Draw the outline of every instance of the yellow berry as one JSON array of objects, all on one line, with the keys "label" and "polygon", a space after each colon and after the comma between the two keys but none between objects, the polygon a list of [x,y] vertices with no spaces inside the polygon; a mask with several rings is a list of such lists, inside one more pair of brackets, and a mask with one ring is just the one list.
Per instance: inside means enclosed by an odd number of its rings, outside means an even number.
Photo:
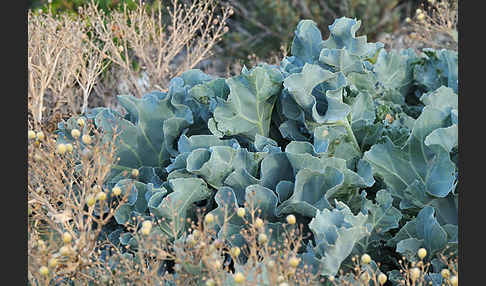
[{"label": "yellow berry", "polygon": [[264,223],[262,219],[258,218],[254,221],[256,222],[254,223],[257,228],[262,228],[264,225]]},{"label": "yellow berry", "polygon": [[63,237],[62,235],[63,241],[66,245],[67,244],[71,243],[72,239],[72,237],[70,233],[67,232],[63,233]]},{"label": "yellow berry", "polygon": [[238,207],[237,214],[238,216],[242,218],[245,216],[245,209],[240,207],[239,209]]},{"label": "yellow berry", "polygon": [[410,23],[411,22],[411,18],[410,17],[406,17],[405,21],[406,23]]},{"label": "yellow berry", "polygon": [[36,138],[36,133],[34,131],[30,130],[28,132],[28,139],[29,139],[31,140]]},{"label": "yellow berry", "polygon": [[56,258],[51,258],[48,262],[48,266],[52,268],[56,267],[58,262]]},{"label": "yellow berry", "polygon": [[41,275],[46,276],[49,274],[49,270],[46,266],[42,266],[41,268],[40,266],[39,272]]},{"label": "yellow berry", "polygon": [[142,224],[142,228],[141,230],[143,235],[149,235],[152,227],[152,222],[150,221],[144,221]]},{"label": "yellow berry", "polygon": [[210,279],[206,281],[205,285],[208,286],[215,286],[216,284],[214,280],[215,279]]},{"label": "yellow berry", "polygon": [[61,154],[64,154],[67,150],[67,149],[66,145],[61,143],[61,145],[60,143],[57,147],[57,152]]},{"label": "yellow berry", "polygon": [[214,222],[214,215],[213,215],[209,213],[209,215],[208,213],[205,217],[205,221],[206,223],[210,223]]},{"label": "yellow berry", "polygon": [[293,257],[289,259],[289,264],[290,266],[295,268],[296,267],[297,267],[300,261],[301,260],[296,257]]},{"label": "yellow berry", "polygon": [[82,142],[87,145],[90,144],[91,144],[92,140],[90,136],[88,134],[84,134],[82,137]]},{"label": "yellow berry", "polygon": [[112,192],[114,196],[118,196],[120,195],[122,191],[120,187],[117,186],[113,188],[112,191]]},{"label": "yellow berry", "polygon": [[426,257],[427,253],[426,249],[424,248],[420,248],[417,253],[420,259],[422,259]]},{"label": "yellow berry", "polygon": [[78,125],[80,125],[82,128],[85,124],[85,122],[83,118],[79,118],[77,121]]},{"label": "yellow berry", "polygon": [[231,250],[231,254],[236,257],[237,256],[239,256],[241,252],[241,251],[239,247],[233,247]]},{"label": "yellow berry", "polygon": [[40,132],[37,132],[36,136],[38,140],[42,141],[45,137],[44,133],[42,131],[38,131]]},{"label": "yellow berry", "polygon": [[285,280],[284,276],[281,275],[277,277],[277,282],[280,283],[284,282]]},{"label": "yellow berry", "polygon": [[296,217],[293,215],[291,214],[287,216],[286,219],[289,224],[292,225],[296,223]]},{"label": "yellow berry", "polygon": [[71,143],[67,143],[69,144],[66,144],[66,148],[68,152],[72,152],[73,151],[73,147]]},{"label": "yellow berry", "polygon": [[329,279],[328,277],[329,281],[333,282],[335,279],[335,277],[333,276],[329,276]]},{"label": "yellow berry", "polygon": [[363,254],[361,258],[361,262],[364,264],[369,264],[371,261],[371,257],[367,254]]},{"label": "yellow berry", "polygon": [[420,21],[423,21],[425,17],[426,16],[422,13],[417,15],[417,19]]},{"label": "yellow berry", "polygon": [[265,235],[267,234],[261,233],[258,236],[258,242],[262,244],[266,243],[268,241],[268,237]]},{"label": "yellow berry", "polygon": [[87,203],[88,207],[90,207],[94,205],[95,205],[96,202],[96,198],[94,196],[90,195],[87,199]]},{"label": "yellow berry", "polygon": [[71,134],[73,138],[77,139],[79,138],[81,134],[79,130],[77,129],[72,129]]},{"label": "yellow berry", "polygon": [[70,256],[71,252],[71,250],[69,246],[65,246],[61,247],[59,251],[62,256]]},{"label": "yellow berry", "polygon": [[245,277],[241,272],[237,272],[234,276],[234,281],[237,283],[243,283],[245,281]]},{"label": "yellow berry", "polygon": [[137,169],[132,169],[131,173],[132,177],[138,177],[139,173],[139,170]]},{"label": "yellow berry", "polygon": [[107,196],[105,192],[101,191],[102,192],[98,192],[96,196],[96,199],[100,201],[102,201],[106,200]]},{"label": "yellow berry", "polygon": [[201,237],[200,236],[201,234],[199,230],[195,229],[192,233],[192,234],[194,237],[195,238]]},{"label": "yellow berry", "polygon": [[448,279],[450,276],[450,271],[447,269],[443,269],[441,272],[441,276],[446,279]]},{"label": "yellow berry", "polygon": [[410,277],[412,281],[416,281],[420,276],[420,269],[419,269],[415,267],[410,270]]},{"label": "yellow berry", "polygon": [[423,11],[419,8],[417,9],[416,10],[416,14],[421,14],[422,12]]},{"label": "yellow berry", "polygon": [[378,280],[381,286],[382,285],[387,281],[387,276],[385,274],[381,273],[378,276]]},{"label": "yellow berry", "polygon": [[457,286],[458,284],[458,277],[456,276],[452,276],[449,281],[451,281],[449,282],[453,285],[451,286]]}]

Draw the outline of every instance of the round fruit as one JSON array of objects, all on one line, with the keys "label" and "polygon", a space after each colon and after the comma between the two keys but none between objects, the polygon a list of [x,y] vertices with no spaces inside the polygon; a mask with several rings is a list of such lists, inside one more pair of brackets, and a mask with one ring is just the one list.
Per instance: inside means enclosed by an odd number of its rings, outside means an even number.
[{"label": "round fruit", "polygon": [[291,214],[287,216],[286,219],[289,224],[292,225],[296,223],[296,217],[293,215]]}]

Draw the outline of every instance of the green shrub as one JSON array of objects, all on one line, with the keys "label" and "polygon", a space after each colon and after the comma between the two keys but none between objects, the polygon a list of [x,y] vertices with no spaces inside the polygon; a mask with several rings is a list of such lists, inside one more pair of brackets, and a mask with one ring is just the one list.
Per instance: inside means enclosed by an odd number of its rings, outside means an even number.
[{"label": "green shrub", "polygon": [[[142,265],[153,255],[137,237],[137,231],[150,232],[152,238],[174,243],[172,262],[187,258],[184,249],[194,241],[188,234],[197,227],[228,248],[238,247],[244,250],[237,259],[215,255],[214,260],[229,259],[226,270],[246,273],[246,279],[265,285],[276,285],[268,276],[270,270],[266,260],[270,257],[290,262],[288,254],[296,257],[290,263],[303,273],[330,278],[349,267],[353,255],[369,252],[373,273],[385,272],[396,278],[400,256],[416,264],[422,259],[434,267],[424,281],[442,284],[440,270],[447,266],[437,258],[445,254],[452,257],[457,249],[457,206],[458,102],[457,51],[427,49],[418,54],[411,50],[385,51],[381,43],[368,42],[365,36],[355,35],[362,22],[342,16],[329,27],[330,34],[325,41],[315,22],[305,19],[297,25],[289,56],[282,59],[280,66],[261,64],[230,78],[216,78],[197,70],[190,70],[172,79],[167,92],[154,91],[141,98],[126,95],[118,96],[126,114],[102,107],[94,109],[84,115],[104,134],[101,142],[112,142],[116,147],[116,160],[102,185],[106,189],[120,188],[125,199],[120,201],[108,192],[108,201],[117,204],[113,223],[103,228],[111,240],[119,241],[126,254]],[[189,258],[192,263],[171,269],[169,261],[159,262],[172,274],[184,269],[190,282],[201,283],[209,276],[232,286],[238,276],[225,272],[211,272],[201,256]],[[284,255],[281,248],[287,246],[289,227],[299,226],[309,235]],[[77,121],[73,118],[59,126],[57,143],[78,142],[71,135]],[[149,219],[155,226],[148,231],[139,227]],[[428,254],[418,260],[415,254],[424,247]],[[237,211],[241,206],[253,211],[238,216]],[[287,215],[295,216],[297,225],[288,225]],[[380,265],[374,259],[388,257],[387,263]],[[205,214],[204,223],[193,226]],[[100,215],[113,212],[99,208]]]}]

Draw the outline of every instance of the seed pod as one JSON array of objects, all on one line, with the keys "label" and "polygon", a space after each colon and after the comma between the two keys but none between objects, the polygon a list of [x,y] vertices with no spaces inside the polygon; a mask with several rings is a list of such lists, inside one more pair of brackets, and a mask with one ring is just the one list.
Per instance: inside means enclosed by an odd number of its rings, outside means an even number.
[{"label": "seed pod", "polygon": [[361,258],[361,262],[364,264],[369,264],[371,261],[371,257],[367,254],[363,254]]},{"label": "seed pod", "polygon": [[102,192],[98,192],[96,196],[96,199],[100,201],[102,201],[106,200],[107,196],[105,192],[101,191]]},{"label": "seed pod", "polygon": [[58,262],[56,258],[51,258],[48,262],[48,266],[51,268],[55,268],[57,266]]},{"label": "seed pod", "polygon": [[49,270],[46,266],[42,266],[41,268],[40,266],[39,273],[43,276],[47,276],[49,274]]},{"label": "seed pod", "polygon": [[88,195],[87,201],[86,199],[88,207],[90,207],[94,206],[96,202],[96,198],[94,196],[90,195],[89,197]]},{"label": "seed pod", "polygon": [[91,144],[92,140],[90,136],[88,134],[84,134],[82,137],[82,142],[87,145]]},{"label": "seed pod", "polygon": [[139,170],[137,169],[132,169],[131,173],[132,177],[136,177],[134,178],[138,177],[139,173]]},{"label": "seed pod", "polygon": [[241,251],[239,247],[234,247],[232,248],[231,249],[231,254],[236,257],[240,255]]},{"label": "seed pod", "polygon": [[265,235],[267,234],[261,233],[258,236],[258,242],[261,244],[263,244],[267,242],[268,241],[268,237]]},{"label": "seed pod", "polygon": [[120,195],[122,191],[120,187],[117,186],[112,189],[112,193],[114,196],[118,196]]},{"label": "seed pod", "polygon": [[45,136],[43,132],[42,131],[38,131],[40,132],[37,132],[36,136],[39,141],[40,141],[44,140]]},{"label": "seed pod", "polygon": [[441,271],[441,275],[444,279],[448,279],[450,276],[450,271],[448,269],[444,269]]},{"label": "seed pod", "polygon": [[61,143],[61,145],[60,143],[57,147],[57,152],[62,155],[63,154],[67,151],[67,149],[66,145]]},{"label": "seed pod", "polygon": [[71,253],[71,248],[68,246],[62,246],[59,251],[59,253],[63,256],[70,256],[72,252]]},{"label": "seed pod", "polygon": [[77,129],[72,129],[71,134],[73,138],[77,139],[79,138],[81,134],[79,130]]},{"label": "seed pod", "polygon": [[258,228],[262,228],[264,225],[264,223],[262,219],[258,218],[255,220],[255,221],[254,225]]},{"label": "seed pod", "polygon": [[243,208],[238,208],[237,213],[238,216],[242,218],[245,216],[245,209]]},{"label": "seed pod", "polygon": [[210,214],[207,214],[205,217],[205,221],[206,223],[210,223],[214,222],[214,215]]},{"label": "seed pod", "polygon": [[425,248],[420,248],[417,252],[418,255],[420,259],[426,258],[425,257],[427,254],[427,252]]},{"label": "seed pod", "polygon": [[289,259],[289,265],[292,267],[296,268],[298,265],[300,261],[301,260],[296,257],[293,257]]},{"label": "seed pod", "polygon": [[63,237],[62,235],[63,241],[66,245],[67,244],[71,243],[72,239],[72,237],[70,233],[67,232],[63,233]]},{"label": "seed pod", "polygon": [[381,285],[385,284],[387,280],[387,276],[385,274],[381,273],[378,276],[378,280],[380,284]]},{"label": "seed pod", "polygon": [[296,217],[293,215],[291,214],[287,216],[286,219],[289,224],[292,225],[296,223]]}]

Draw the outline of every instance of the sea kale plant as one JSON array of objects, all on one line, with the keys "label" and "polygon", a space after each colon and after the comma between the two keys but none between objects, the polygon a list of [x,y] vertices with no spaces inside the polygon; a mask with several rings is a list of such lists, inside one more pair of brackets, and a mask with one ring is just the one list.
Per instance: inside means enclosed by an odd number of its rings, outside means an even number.
[{"label": "sea kale plant", "polygon": [[[425,278],[438,286],[442,283],[440,255],[453,255],[457,251],[458,229],[458,56],[456,51],[425,49],[418,54],[412,50],[386,51],[382,43],[368,43],[366,36],[356,36],[361,21],[342,17],[329,26],[330,36],[325,40],[313,20],[303,20],[298,24],[291,48],[291,55],[284,58],[279,66],[265,64],[243,69],[239,75],[228,78],[216,78],[197,70],[190,70],[172,79],[167,92],[154,91],[140,98],[129,95],[119,95],[119,101],[125,110],[125,114],[106,108],[94,108],[83,116],[102,131],[106,140],[111,140],[116,131],[117,160],[104,184],[109,200],[114,198],[113,190],[121,191],[127,198],[114,215],[114,223],[106,226],[104,231],[112,241],[135,248],[141,248],[124,226],[135,217],[153,221],[152,235],[164,236],[173,241],[188,240],[189,222],[198,220],[198,209],[207,219],[204,227],[215,231],[218,240],[243,249],[247,242],[242,234],[257,217],[264,221],[261,233],[266,234],[264,242],[280,245],[286,242],[285,231],[291,217],[309,233],[296,251],[300,268],[310,269],[316,275],[331,278],[350,265],[352,256],[367,253],[375,260],[372,264],[393,279],[399,271],[398,259],[416,260],[417,249],[425,248],[427,255],[425,259],[433,265],[432,273]],[[59,125],[58,142],[70,142],[77,117]],[[245,255],[244,251],[232,263],[234,269],[245,263]],[[257,209],[256,215],[241,211],[243,207]],[[235,283],[232,277],[227,285]]]}]

